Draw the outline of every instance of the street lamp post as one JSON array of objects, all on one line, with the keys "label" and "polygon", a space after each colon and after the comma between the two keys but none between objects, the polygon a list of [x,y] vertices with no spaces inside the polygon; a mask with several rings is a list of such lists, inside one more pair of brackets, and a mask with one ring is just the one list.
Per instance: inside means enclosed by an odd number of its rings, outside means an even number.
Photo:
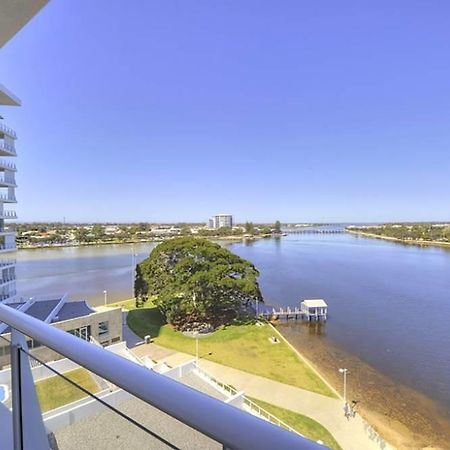
[{"label": "street lamp post", "polygon": [[105,290],[103,291],[104,297],[104,304],[106,307],[107,303],[107,290]]},{"label": "street lamp post", "polygon": [[348,369],[344,368],[340,368],[339,371],[339,372],[343,374],[343,379],[344,383],[343,392],[344,406],[347,402],[347,388],[346,383],[347,385],[347,379],[346,381]]}]

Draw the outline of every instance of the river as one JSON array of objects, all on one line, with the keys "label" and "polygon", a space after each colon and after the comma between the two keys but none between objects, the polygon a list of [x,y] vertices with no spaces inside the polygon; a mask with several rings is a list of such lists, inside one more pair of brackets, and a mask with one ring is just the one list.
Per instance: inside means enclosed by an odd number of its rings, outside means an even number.
[{"label": "river", "polygon": [[[329,321],[320,327],[297,323],[280,326],[280,330],[335,383],[339,384],[338,366],[345,364],[349,367],[349,392],[371,407],[387,398],[399,405],[398,420],[408,422],[409,428],[417,427],[417,420],[428,421],[421,433],[426,434],[435,427],[436,414],[450,415],[450,250],[432,247],[418,247],[344,234],[305,234],[228,245],[231,250],[254,263],[260,271],[260,284],[267,303],[280,306],[296,306],[301,298],[324,298],[329,306]],[[134,252],[138,263],[148,255],[154,244],[140,244],[133,247],[126,245],[30,250],[18,251],[18,293],[25,296],[69,292],[71,298],[84,298],[95,304],[103,303],[103,291],[107,290],[108,302],[130,297],[132,281],[131,270]],[[412,408],[422,409],[424,418],[401,418]],[[380,416],[394,414],[381,407],[376,411]],[[415,396],[417,392],[426,396]]]}]

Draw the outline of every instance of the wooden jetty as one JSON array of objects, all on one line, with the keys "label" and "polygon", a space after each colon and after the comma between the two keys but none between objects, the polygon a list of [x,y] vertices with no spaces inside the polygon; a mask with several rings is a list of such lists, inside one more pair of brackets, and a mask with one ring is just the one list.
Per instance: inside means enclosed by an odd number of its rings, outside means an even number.
[{"label": "wooden jetty", "polygon": [[290,308],[292,307],[283,308],[281,307],[277,309],[266,305],[260,305],[256,314],[259,317],[269,320],[297,320],[320,321],[327,321],[328,306],[323,299],[316,299],[314,300],[305,300],[301,302],[300,307]]}]

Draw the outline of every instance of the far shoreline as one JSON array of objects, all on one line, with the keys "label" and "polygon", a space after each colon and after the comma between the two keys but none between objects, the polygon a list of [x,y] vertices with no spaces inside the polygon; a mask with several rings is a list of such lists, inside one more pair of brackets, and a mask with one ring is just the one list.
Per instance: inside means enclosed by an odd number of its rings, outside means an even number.
[{"label": "far shoreline", "polygon": [[[17,251],[26,250],[40,250],[47,249],[70,248],[105,246],[122,245],[135,245],[153,243],[159,243],[179,236],[174,236],[166,239],[160,238],[154,238],[146,240],[117,242],[101,242],[78,243],[56,244],[29,246],[17,246]],[[193,235],[192,237],[204,238],[213,241],[231,241],[235,242],[254,241],[262,239],[277,238],[281,237],[281,235],[275,235],[271,234],[271,235],[241,236],[201,236]]]},{"label": "far shoreline", "polygon": [[411,240],[402,239],[383,235],[381,235],[348,229],[345,229],[346,232],[353,235],[360,236],[382,240],[421,247],[433,247],[450,248],[450,242],[431,241]]}]

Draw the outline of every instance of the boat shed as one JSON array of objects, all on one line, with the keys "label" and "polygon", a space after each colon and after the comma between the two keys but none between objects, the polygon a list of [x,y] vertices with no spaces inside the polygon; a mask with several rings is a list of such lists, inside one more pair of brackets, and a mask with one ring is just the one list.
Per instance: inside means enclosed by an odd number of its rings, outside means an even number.
[{"label": "boat shed", "polygon": [[303,300],[300,305],[301,311],[309,320],[327,320],[327,312],[328,306],[326,302],[322,299],[313,299],[309,300]]}]

